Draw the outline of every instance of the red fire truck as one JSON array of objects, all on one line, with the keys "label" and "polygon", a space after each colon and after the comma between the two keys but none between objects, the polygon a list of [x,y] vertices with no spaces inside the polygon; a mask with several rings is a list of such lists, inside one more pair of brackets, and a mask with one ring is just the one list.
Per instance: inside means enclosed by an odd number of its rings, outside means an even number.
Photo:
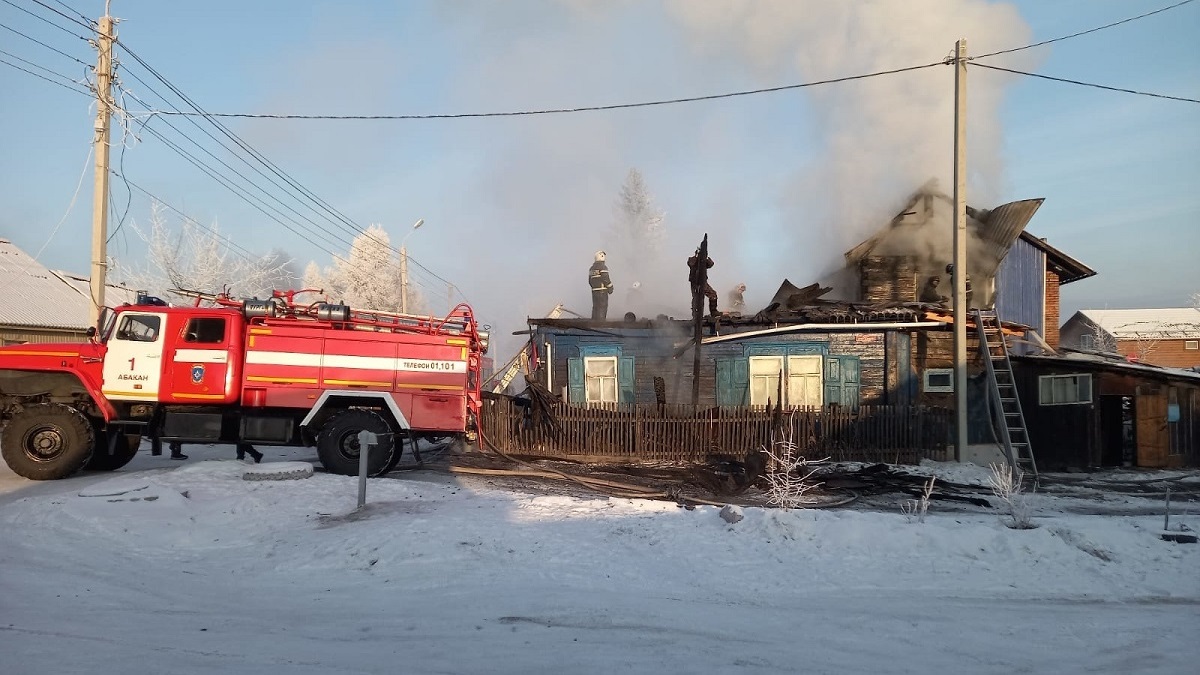
[{"label": "red fire truck", "polygon": [[82,469],[116,470],[134,458],[141,440],[295,446],[314,446],[327,471],[348,475],[358,473],[359,431],[369,431],[380,437],[368,456],[371,475],[387,472],[399,462],[404,437],[473,437],[480,405],[481,365],[488,341],[469,306],[462,303],[444,318],[354,310],[346,305],[321,302],[300,306],[293,291],[276,293],[267,300],[235,300],[225,295],[208,297],[216,306],[127,305],[108,312],[101,331],[90,330],[85,344],[27,344],[0,348],[0,451],[13,472],[33,480],[64,479]]}]

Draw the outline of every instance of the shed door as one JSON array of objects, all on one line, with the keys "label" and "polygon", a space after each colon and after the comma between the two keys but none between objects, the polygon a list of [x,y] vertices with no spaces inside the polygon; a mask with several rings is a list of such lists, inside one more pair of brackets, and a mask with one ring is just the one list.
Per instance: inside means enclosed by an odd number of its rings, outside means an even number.
[{"label": "shed door", "polygon": [[1167,420],[1167,391],[1161,387],[1139,387],[1135,405],[1136,413],[1136,465],[1140,467],[1155,468],[1167,466],[1169,439]]}]

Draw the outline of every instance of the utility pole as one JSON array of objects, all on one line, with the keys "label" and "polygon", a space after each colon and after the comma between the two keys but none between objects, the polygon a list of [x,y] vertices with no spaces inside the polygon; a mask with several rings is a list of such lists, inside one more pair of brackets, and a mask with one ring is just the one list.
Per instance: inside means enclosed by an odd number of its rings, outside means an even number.
[{"label": "utility pole", "polygon": [[955,460],[962,462],[967,445],[968,434],[967,422],[966,323],[967,316],[966,291],[966,99],[967,42],[964,38],[956,42],[954,63],[955,67],[954,146],[953,191],[954,208],[953,261],[954,381],[956,424]]},{"label": "utility pole", "polygon": [[99,319],[104,304],[107,264],[107,222],[108,200],[110,120],[113,101],[111,93],[112,75],[112,53],[114,20],[108,13],[109,9],[106,1],[106,14],[99,19],[97,47],[99,52],[96,74],[97,114],[94,130],[94,186],[90,289],[91,304],[89,317],[90,325],[99,328]]},{"label": "utility pole", "polygon": [[708,239],[706,232],[697,253],[696,266],[692,272],[692,308],[694,324],[694,341],[693,348],[694,354],[692,392],[692,406],[698,406],[700,390],[701,352],[701,345],[703,334],[703,301],[707,280]]},{"label": "utility pole", "polygon": [[406,248],[403,244],[400,249],[401,299],[401,313],[408,313],[408,302],[409,296],[408,283],[408,260]]}]

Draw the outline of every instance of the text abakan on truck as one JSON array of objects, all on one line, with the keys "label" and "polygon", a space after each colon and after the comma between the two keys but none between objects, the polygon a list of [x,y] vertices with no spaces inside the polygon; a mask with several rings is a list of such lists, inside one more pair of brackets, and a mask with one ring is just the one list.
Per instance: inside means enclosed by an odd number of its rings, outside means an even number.
[{"label": "text abakan on truck", "polygon": [[81,344],[23,344],[0,348],[0,451],[13,472],[34,480],[64,479],[82,469],[115,470],[132,460],[144,436],[154,442],[221,443],[314,447],[326,471],[347,475],[358,473],[360,431],[378,435],[368,455],[370,473],[375,476],[396,467],[405,441],[431,437],[474,440],[481,400],[481,366],[488,340],[468,305],[460,304],[444,318],[357,310],[340,303],[295,304],[296,291],[275,292],[270,299],[236,300],[226,295],[208,296],[215,306],[173,306],[145,301],[107,311],[102,327]]}]

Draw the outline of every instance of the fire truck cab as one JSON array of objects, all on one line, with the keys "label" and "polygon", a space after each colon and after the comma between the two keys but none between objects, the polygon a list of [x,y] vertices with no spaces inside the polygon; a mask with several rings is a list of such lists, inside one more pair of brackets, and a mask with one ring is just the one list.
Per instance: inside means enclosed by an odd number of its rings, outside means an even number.
[{"label": "fire truck cab", "polygon": [[315,446],[321,462],[330,473],[358,473],[359,431],[370,431],[380,438],[368,457],[372,475],[388,472],[399,460],[405,438],[473,436],[480,403],[481,359],[487,348],[487,334],[479,330],[470,306],[460,305],[444,318],[353,310],[342,304],[295,305],[293,292],[277,293],[267,300],[235,300],[226,296],[209,296],[217,306],[170,307],[156,304],[125,305],[110,312],[101,331],[84,344],[20,345],[0,348],[0,452],[14,472],[31,479],[62,479],[82,469],[113,470],[125,465],[137,452],[140,440],[296,446]]}]

